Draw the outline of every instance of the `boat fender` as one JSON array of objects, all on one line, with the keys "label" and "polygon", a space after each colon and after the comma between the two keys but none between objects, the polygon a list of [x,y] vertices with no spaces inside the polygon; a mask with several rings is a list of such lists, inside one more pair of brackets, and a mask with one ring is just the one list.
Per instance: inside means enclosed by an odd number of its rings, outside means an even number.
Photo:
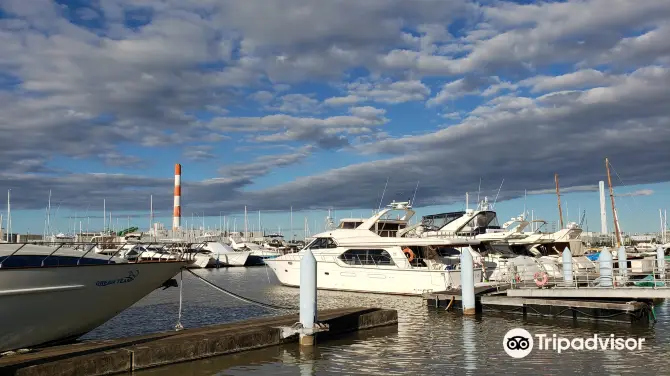
[{"label": "boat fender", "polygon": [[534,275],[534,279],[537,286],[539,287],[543,287],[548,281],[548,277],[547,273],[543,272],[536,272]]}]

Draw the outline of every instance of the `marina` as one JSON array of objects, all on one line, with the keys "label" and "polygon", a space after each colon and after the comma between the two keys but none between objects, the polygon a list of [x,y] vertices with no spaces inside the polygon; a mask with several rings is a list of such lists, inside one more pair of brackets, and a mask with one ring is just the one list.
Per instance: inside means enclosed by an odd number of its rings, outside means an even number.
[{"label": "marina", "polygon": [[[577,326],[584,322],[621,326],[617,330],[646,330],[662,323],[670,294],[670,274],[665,266],[670,251],[659,243],[644,243],[637,247],[627,247],[618,228],[618,217],[614,215],[615,235],[610,246],[595,247],[584,244],[581,225],[569,221],[555,231],[542,230],[548,222],[521,214],[500,225],[495,205],[485,197],[470,208],[467,193],[465,210],[425,215],[418,221],[412,200],[392,202],[375,210],[369,218],[342,217],[337,224],[328,213],[323,230],[301,240],[286,241],[280,232],[248,232],[246,206],[243,232],[186,228],[181,228],[181,165],[175,165],[175,182],[173,226],[171,231],[154,222],[146,233],[136,227],[90,234],[59,235],[29,241],[0,243],[0,304],[7,308],[0,313],[0,373],[11,375],[93,376],[126,373],[173,373],[180,363],[223,358],[272,347],[298,349],[301,357],[349,337],[362,338],[396,326],[400,332],[403,313],[385,304],[391,296],[415,307],[409,309],[441,312],[452,319],[485,321],[502,315],[523,320],[565,321]],[[137,320],[123,319],[125,313],[166,290],[178,291],[176,317],[169,329],[164,310],[150,316],[162,324],[155,326],[142,324],[137,332]],[[214,301],[230,301],[259,310],[189,326],[186,316],[206,317],[217,311],[209,308]],[[189,307],[187,281],[209,288],[202,309]],[[230,277],[239,271],[257,280],[230,288]],[[368,307],[352,304],[359,296],[381,296]],[[338,303],[324,310],[323,294],[338,294]],[[276,288],[288,289],[289,300],[276,303]],[[274,291],[260,299],[253,296],[260,289]],[[559,213],[561,208],[558,180],[555,176]],[[611,212],[616,213],[614,197],[611,193]],[[601,189],[601,206],[605,206]]]},{"label": "marina", "polygon": [[0,0],[0,269],[0,376],[233,376],[634,375],[667,374],[670,347],[670,158],[670,1],[541,0],[140,1]]}]

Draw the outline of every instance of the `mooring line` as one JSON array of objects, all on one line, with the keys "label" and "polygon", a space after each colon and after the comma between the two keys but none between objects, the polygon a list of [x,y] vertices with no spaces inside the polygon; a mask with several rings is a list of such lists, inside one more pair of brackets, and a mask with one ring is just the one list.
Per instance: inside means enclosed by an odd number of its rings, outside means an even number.
[{"label": "mooring line", "polygon": [[300,310],[296,307],[289,307],[270,304],[260,302],[237,294],[223,288],[206,279],[195,273],[189,269],[184,269],[205,283],[216,289],[237,299],[250,303],[258,305],[262,307],[278,310]]}]

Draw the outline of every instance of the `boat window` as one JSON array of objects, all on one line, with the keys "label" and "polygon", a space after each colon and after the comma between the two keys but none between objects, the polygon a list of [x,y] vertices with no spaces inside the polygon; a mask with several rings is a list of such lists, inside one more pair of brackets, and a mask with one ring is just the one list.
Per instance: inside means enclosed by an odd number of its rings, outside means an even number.
[{"label": "boat window", "polygon": [[362,222],[356,222],[346,221],[342,221],[340,224],[340,228],[343,229],[354,229],[358,227],[358,226],[362,224]]},{"label": "boat window", "polygon": [[351,265],[395,265],[389,253],[383,249],[350,249],[340,255],[338,258],[344,262]]},{"label": "boat window", "polygon": [[474,229],[477,228],[500,228],[497,219],[495,212],[487,211],[489,212],[482,212],[478,214],[469,222],[467,226]]},{"label": "boat window", "polygon": [[377,234],[382,237],[395,237],[399,229],[405,228],[405,225],[400,223],[384,222],[379,222],[377,225]]},{"label": "boat window", "polygon": [[335,242],[332,238],[317,238],[310,244],[308,248],[311,249],[320,249],[333,248],[337,248],[337,244]]},{"label": "boat window", "polygon": [[438,254],[442,257],[452,257],[457,256],[455,257],[460,257],[461,252],[457,249],[452,247],[438,247],[437,250]]}]

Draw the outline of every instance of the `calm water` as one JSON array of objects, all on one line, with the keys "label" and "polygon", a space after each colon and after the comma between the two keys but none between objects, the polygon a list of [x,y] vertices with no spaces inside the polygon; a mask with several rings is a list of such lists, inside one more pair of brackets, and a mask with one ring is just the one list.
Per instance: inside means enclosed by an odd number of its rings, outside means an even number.
[{"label": "calm water", "polygon": [[[474,318],[425,306],[421,298],[401,297],[367,294],[318,291],[319,309],[353,306],[393,308],[398,310],[399,324],[397,328],[384,328],[367,331],[317,345],[313,350],[300,350],[297,345],[287,345],[137,372],[137,376],[182,375],[306,375],[351,374],[443,375],[447,374],[480,375],[534,374],[541,375],[593,374],[620,375],[664,374],[670,365],[664,358],[670,349],[670,309],[667,303],[656,307],[658,321],[653,327],[581,322],[577,323],[564,319],[523,318],[518,316],[489,314]],[[501,341],[508,330],[519,326],[533,333],[556,334],[567,338],[611,335],[641,337],[646,339],[641,351],[614,350],[570,351],[559,354],[553,351],[534,351],[524,359],[513,359],[504,352]],[[286,313],[271,311],[230,298],[184,273],[182,325],[187,328]],[[177,321],[179,288],[156,291],[103,326],[87,335],[86,339],[109,338],[171,330]],[[270,271],[263,267],[198,270],[199,274],[216,283],[248,297],[281,305],[297,305],[298,289],[280,286]]]}]

